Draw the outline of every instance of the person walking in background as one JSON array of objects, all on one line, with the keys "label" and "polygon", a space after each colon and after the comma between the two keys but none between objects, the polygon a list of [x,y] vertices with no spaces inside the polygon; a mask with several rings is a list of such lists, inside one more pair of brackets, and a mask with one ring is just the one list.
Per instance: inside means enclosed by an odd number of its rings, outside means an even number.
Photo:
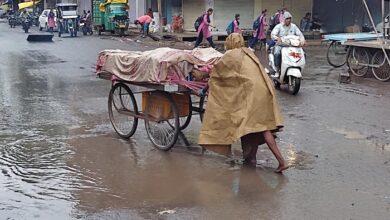
[{"label": "person walking in background", "polygon": [[48,21],[47,25],[50,33],[52,34],[55,27],[55,15],[52,8],[51,10],[50,8],[50,11],[48,15]]},{"label": "person walking in background", "polygon": [[235,19],[231,22],[229,24],[226,30],[229,36],[232,33],[240,33],[242,32],[240,28],[239,29],[240,21],[239,23],[240,18],[240,14],[236,14],[235,17]]},{"label": "person walking in background", "polygon": [[281,19],[280,18],[280,14],[281,16],[282,12],[281,10],[277,10],[271,17],[270,19],[269,26],[271,31],[277,24],[279,24]]},{"label": "person walking in background", "polygon": [[209,27],[215,27],[209,23],[211,23],[210,18],[213,12],[213,8],[209,8],[206,13],[201,16],[203,17],[198,29],[198,36],[195,44],[195,48],[199,46],[202,42],[204,38],[207,40],[212,48],[215,48],[215,46],[212,39],[212,35],[210,30]]},{"label": "person walking in background", "polygon": [[261,44],[265,44],[266,42],[266,28],[264,27],[268,26],[266,18],[267,9],[266,9],[262,11],[260,16],[255,20],[253,27],[255,29],[253,34],[253,38],[250,40],[249,44],[249,48],[253,50],[255,50],[254,49],[256,45],[259,40],[261,41]]}]

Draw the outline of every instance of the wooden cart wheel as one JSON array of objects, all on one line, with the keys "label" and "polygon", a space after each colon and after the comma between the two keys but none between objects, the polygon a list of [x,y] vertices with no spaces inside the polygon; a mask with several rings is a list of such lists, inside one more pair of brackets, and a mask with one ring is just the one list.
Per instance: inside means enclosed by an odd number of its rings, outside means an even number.
[{"label": "wooden cart wheel", "polygon": [[172,148],[177,141],[180,129],[179,122],[179,116],[177,108],[175,103],[173,99],[169,93],[158,91],[154,91],[149,95],[148,100],[145,107],[144,113],[146,117],[145,121],[145,125],[148,137],[156,148],[166,151]]},{"label": "wooden cart wheel", "polygon": [[203,122],[204,114],[206,109],[207,103],[207,101],[208,95],[204,95],[206,96],[202,96],[200,99],[199,106],[199,114],[201,122]]},{"label": "wooden cart wheel", "polygon": [[[191,121],[192,115],[192,101],[191,96],[190,94],[186,94],[184,95],[188,96],[188,112],[189,114],[185,116],[181,116],[179,110],[179,124],[180,130],[182,130],[186,129]],[[173,126],[172,124],[169,125]],[[170,123],[170,121],[167,122]]]},{"label": "wooden cart wheel", "polygon": [[189,123],[191,122],[192,114],[192,102],[191,95],[189,94],[185,94],[188,95],[188,104],[189,102],[188,106],[189,114],[187,116],[181,117],[179,118],[180,130],[183,130],[188,127]]},{"label": "wooden cart wheel", "polygon": [[134,96],[132,92],[128,86],[122,83],[116,83],[111,89],[109,96],[108,103],[109,118],[114,129],[119,136],[126,139],[130,138],[135,132],[137,128],[138,122],[138,118],[133,116],[126,115],[126,113],[133,113],[138,115],[138,109],[136,101]]},{"label": "wooden cart wheel", "polygon": [[386,81],[390,79],[390,67],[389,63],[388,63],[384,53],[382,50],[378,50],[373,56],[372,60],[372,64],[375,65],[379,66],[377,67],[373,67],[372,70],[373,74],[378,80],[382,81]]},{"label": "wooden cart wheel", "polygon": [[339,42],[335,41],[331,41],[333,42],[329,45],[327,52],[327,60],[330,65],[337,68],[343,66],[347,61],[347,50],[346,46],[344,46]]},{"label": "wooden cart wheel", "polygon": [[352,73],[357,76],[361,77],[365,75],[368,71],[369,67],[367,66],[370,62],[369,55],[366,49],[357,47],[355,47],[350,50],[347,61],[348,66]]}]

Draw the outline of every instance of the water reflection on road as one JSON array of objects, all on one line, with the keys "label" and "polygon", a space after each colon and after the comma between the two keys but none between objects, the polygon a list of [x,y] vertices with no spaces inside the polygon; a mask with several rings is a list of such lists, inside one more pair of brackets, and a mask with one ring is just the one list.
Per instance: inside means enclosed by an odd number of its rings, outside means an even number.
[{"label": "water reflection on road", "polygon": [[[143,123],[139,123],[135,136],[129,140],[122,140],[114,132],[108,119],[107,100],[110,84],[94,77],[94,64],[98,51],[105,48],[137,49],[141,45],[86,37],[58,39],[53,44],[28,44],[20,30],[12,30],[7,38],[1,38],[6,46],[0,52],[0,179],[0,208],[1,218],[19,219],[67,219],[72,218],[105,219],[243,219],[301,219],[305,218],[362,219],[374,218],[383,219],[390,214],[388,199],[390,192],[387,186],[390,173],[389,138],[389,88],[387,84],[379,84],[368,79],[357,79],[353,85],[341,85],[337,83],[338,70],[328,68],[324,61],[321,48],[311,48],[307,50],[309,61],[304,76],[303,87],[298,96],[291,96],[282,91],[278,92],[286,126],[284,132],[279,135],[278,143],[292,167],[284,176],[274,174],[272,168],[277,164],[267,147],[261,147],[258,156],[259,168],[253,169],[230,165],[222,158],[208,154],[202,154],[196,143],[201,123],[196,115],[185,133],[192,146],[186,147],[179,143],[171,152],[162,152],[154,149],[147,137]],[[175,213],[161,216],[157,212],[169,209]],[[240,157],[240,148],[238,144],[234,149],[235,157]],[[81,48],[76,53],[68,48]]]}]

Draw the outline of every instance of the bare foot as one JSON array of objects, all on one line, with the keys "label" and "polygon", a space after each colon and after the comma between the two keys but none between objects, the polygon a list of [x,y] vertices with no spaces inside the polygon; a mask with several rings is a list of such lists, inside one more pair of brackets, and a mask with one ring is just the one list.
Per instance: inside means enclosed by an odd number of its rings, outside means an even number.
[{"label": "bare foot", "polygon": [[282,172],[290,167],[288,164],[282,164],[284,165],[279,165],[279,167],[274,171],[277,173],[282,173]]}]

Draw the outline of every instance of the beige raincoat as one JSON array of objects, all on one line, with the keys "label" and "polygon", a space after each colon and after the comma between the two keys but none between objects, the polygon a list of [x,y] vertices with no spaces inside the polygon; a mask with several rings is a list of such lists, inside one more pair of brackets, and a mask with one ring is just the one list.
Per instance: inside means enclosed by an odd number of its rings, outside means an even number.
[{"label": "beige raincoat", "polygon": [[[260,132],[268,130],[277,131],[282,127],[282,117],[279,110],[273,84],[255,54],[249,49],[244,47],[244,41],[241,35],[237,34],[231,34],[225,43],[225,47],[227,51],[215,65],[213,69],[209,83],[209,93],[207,107],[199,137],[199,143],[200,145],[216,152],[221,150],[212,150],[218,148],[227,148],[230,152],[230,145],[238,141],[242,137],[248,134]],[[225,153],[226,149],[222,149]]]}]

